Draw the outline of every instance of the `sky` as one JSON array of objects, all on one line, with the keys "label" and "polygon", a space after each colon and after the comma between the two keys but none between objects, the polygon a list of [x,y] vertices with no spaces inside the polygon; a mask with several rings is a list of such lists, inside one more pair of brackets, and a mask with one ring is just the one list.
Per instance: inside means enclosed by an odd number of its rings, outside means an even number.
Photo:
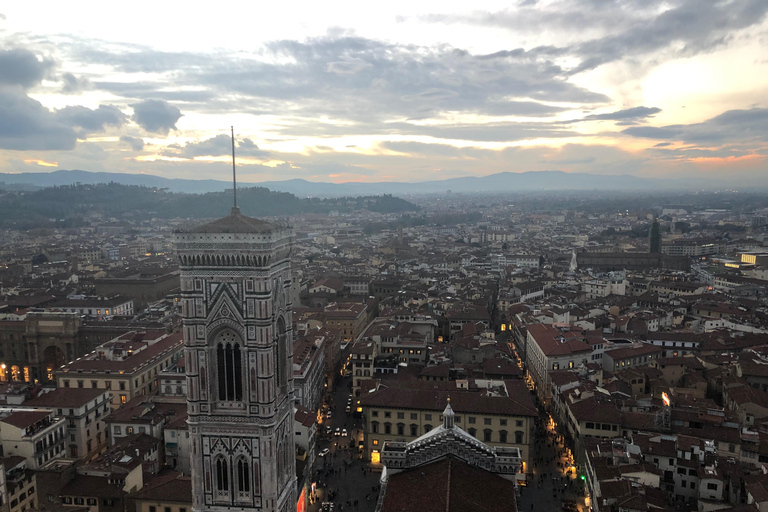
[{"label": "sky", "polygon": [[548,170],[691,180],[714,179],[737,186],[768,185],[768,1],[764,0],[561,0],[341,2],[231,2],[205,3],[137,0],[119,9],[113,2],[79,0],[75,2],[28,1],[0,3],[0,172],[18,173],[76,169],[103,172],[145,173],[171,178],[228,180],[231,175],[230,127],[234,125],[239,183],[299,178],[327,182],[423,181],[498,173]]}]

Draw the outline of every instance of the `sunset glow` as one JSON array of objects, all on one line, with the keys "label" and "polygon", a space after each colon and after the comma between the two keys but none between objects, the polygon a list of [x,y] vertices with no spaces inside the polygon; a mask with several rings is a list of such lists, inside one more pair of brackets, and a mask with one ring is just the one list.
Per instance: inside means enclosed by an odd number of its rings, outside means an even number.
[{"label": "sunset glow", "polygon": [[230,126],[235,126],[238,160],[244,183],[294,178],[366,181],[420,181],[467,175],[548,170],[677,178],[712,177],[714,169],[728,174],[727,181],[761,186],[765,181],[768,146],[768,51],[762,42],[768,35],[768,3],[701,3],[694,0],[599,3],[553,0],[536,2],[489,1],[466,9],[438,2],[389,2],[362,10],[342,2],[331,9],[312,6],[238,4],[238,12],[181,10],[154,3],[123,12],[117,24],[102,3],[85,1],[79,9],[49,4],[44,20],[36,7],[15,1],[0,8],[0,72],[0,132],[0,172],[15,173],[60,169],[155,174],[170,178],[226,179],[231,170]]}]

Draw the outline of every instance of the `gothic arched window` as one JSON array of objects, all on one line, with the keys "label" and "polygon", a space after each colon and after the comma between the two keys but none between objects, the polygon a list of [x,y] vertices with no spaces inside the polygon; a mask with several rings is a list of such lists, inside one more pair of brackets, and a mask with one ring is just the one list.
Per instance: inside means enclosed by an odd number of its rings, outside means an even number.
[{"label": "gothic arched window", "polygon": [[222,332],[217,338],[216,350],[218,386],[218,394],[219,400],[226,401],[238,401],[242,400],[242,365],[240,344],[239,339],[234,332],[228,330]]},{"label": "gothic arched window", "polygon": [[216,479],[216,488],[219,493],[225,493],[229,491],[228,472],[227,461],[222,457],[217,458],[215,463]]},{"label": "gothic arched window", "polygon": [[239,496],[247,496],[250,492],[250,474],[248,461],[242,457],[237,460],[237,480],[238,490]]}]

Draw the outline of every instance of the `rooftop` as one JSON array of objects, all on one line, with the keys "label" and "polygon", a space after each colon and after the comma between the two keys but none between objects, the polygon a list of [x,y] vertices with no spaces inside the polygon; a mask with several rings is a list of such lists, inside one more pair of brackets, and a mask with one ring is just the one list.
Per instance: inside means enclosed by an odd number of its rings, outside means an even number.
[{"label": "rooftop", "polygon": [[233,207],[229,216],[192,228],[191,232],[198,233],[265,233],[274,231],[277,227],[276,225],[268,222],[243,215],[237,207]]}]

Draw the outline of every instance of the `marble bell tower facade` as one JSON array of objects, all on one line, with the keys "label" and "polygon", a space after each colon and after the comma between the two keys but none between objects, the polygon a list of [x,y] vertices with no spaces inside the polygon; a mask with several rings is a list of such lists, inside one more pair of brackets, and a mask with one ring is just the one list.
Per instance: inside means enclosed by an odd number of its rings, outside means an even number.
[{"label": "marble bell tower facade", "polygon": [[293,433],[292,322],[290,297],[292,232],[288,227],[243,216],[235,206],[229,216],[175,235],[175,243],[180,272],[187,383],[193,502],[193,511],[258,511],[281,512],[294,511],[296,506],[295,454]]}]

